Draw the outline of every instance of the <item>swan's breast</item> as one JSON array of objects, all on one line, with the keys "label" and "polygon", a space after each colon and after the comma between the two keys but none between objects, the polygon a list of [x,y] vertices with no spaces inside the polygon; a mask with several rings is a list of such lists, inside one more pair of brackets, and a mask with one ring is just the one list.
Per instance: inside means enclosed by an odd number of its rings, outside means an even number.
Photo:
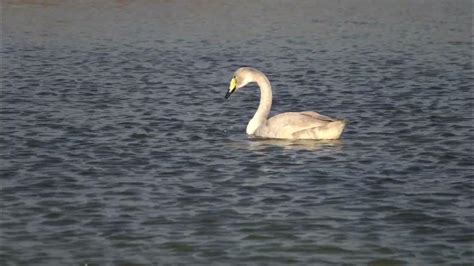
[{"label": "swan's breast", "polygon": [[257,119],[254,118],[250,120],[246,128],[246,132],[248,135],[252,135],[256,134],[257,129],[262,126],[262,122],[257,120]]}]

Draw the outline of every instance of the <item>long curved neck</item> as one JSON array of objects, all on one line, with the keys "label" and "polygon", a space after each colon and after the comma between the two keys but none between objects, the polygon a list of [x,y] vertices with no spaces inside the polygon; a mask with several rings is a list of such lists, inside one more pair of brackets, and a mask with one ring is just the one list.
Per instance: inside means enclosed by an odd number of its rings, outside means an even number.
[{"label": "long curved neck", "polygon": [[258,128],[265,124],[271,108],[272,102],[272,93],[271,86],[269,81],[264,74],[260,72],[256,72],[254,75],[254,80],[258,85],[260,89],[260,102],[257,110],[253,117],[249,122],[246,130],[248,135],[253,135]]},{"label": "long curved neck", "polygon": [[262,121],[262,122],[266,120],[269,114],[272,104],[272,91],[270,83],[266,76],[262,73],[258,73],[255,78],[255,80],[258,85],[260,89],[260,102],[257,110],[253,118]]}]

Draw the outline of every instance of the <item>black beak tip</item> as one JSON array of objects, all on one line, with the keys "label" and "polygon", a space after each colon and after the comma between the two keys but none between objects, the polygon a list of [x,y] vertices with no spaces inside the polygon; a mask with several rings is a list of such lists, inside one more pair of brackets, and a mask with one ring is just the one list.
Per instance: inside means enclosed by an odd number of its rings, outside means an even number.
[{"label": "black beak tip", "polygon": [[225,96],[224,98],[227,99],[230,97],[231,93],[228,91]]}]

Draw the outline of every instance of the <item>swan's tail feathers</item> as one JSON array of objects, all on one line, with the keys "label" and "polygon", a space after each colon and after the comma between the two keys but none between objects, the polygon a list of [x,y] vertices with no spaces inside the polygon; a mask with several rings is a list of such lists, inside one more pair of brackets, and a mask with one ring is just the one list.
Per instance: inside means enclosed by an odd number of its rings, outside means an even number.
[{"label": "swan's tail feathers", "polygon": [[337,120],[326,124],[322,126],[310,128],[298,131],[293,133],[292,135],[294,139],[315,139],[324,140],[339,139],[344,129],[347,122],[344,118],[341,120]]},{"label": "swan's tail feathers", "polygon": [[335,123],[336,122],[339,122],[343,124],[344,128],[347,123],[347,120],[345,119],[336,119]]}]

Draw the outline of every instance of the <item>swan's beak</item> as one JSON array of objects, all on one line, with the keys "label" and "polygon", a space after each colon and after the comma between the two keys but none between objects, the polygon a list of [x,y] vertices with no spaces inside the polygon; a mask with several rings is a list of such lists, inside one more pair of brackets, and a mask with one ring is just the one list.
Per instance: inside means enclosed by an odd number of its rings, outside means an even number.
[{"label": "swan's beak", "polygon": [[233,92],[229,91],[228,91],[225,96],[225,99],[228,99]]},{"label": "swan's beak", "polygon": [[227,92],[225,96],[225,99],[228,99],[233,92],[235,92],[237,83],[236,80],[235,76],[231,81],[229,86],[229,90]]}]

